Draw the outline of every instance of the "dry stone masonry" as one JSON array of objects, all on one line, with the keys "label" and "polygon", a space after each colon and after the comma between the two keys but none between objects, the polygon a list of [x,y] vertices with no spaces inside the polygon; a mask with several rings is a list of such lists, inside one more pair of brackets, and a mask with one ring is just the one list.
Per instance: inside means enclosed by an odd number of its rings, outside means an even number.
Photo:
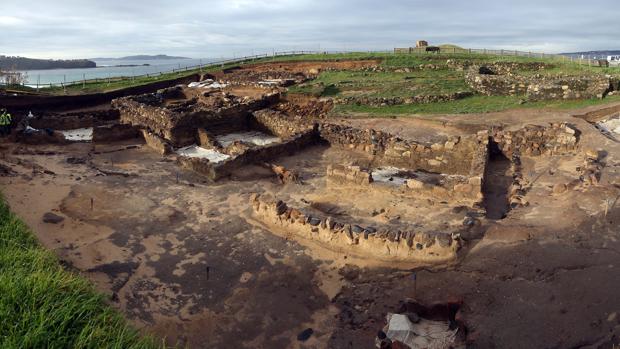
[{"label": "dry stone masonry", "polygon": [[484,65],[473,65],[468,68],[465,80],[470,87],[479,93],[490,96],[522,96],[531,101],[563,99],[598,98],[603,98],[611,89],[611,82],[609,77],[602,75],[572,76],[564,75],[521,74],[524,71],[542,70],[548,67],[541,63],[529,65],[514,63],[503,64],[495,63]]},{"label": "dry stone masonry", "polygon": [[338,222],[333,217],[321,217],[306,213],[301,210],[289,207],[282,201],[270,197],[257,194],[252,194],[250,198],[254,216],[261,221],[275,228],[285,235],[292,234],[299,238],[315,241],[327,245],[329,249],[345,250],[353,254],[390,261],[407,261],[440,262],[454,259],[460,246],[459,234],[419,232],[412,228],[407,230],[395,230],[387,228],[364,227],[353,223]]}]

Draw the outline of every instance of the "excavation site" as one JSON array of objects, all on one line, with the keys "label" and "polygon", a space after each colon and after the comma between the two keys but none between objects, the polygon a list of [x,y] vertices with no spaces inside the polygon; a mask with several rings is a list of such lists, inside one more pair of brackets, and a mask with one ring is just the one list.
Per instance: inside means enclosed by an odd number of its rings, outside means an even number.
[{"label": "excavation site", "polygon": [[[46,96],[0,94],[0,102],[22,128],[0,139],[0,183],[5,202],[68,271],[84,276],[134,327],[172,347],[191,348],[613,348],[620,337],[620,231],[618,227],[620,216],[620,102],[617,98],[618,79],[600,74],[554,75],[554,63],[427,55],[423,63],[392,67],[384,57],[319,58],[252,61],[195,73],[163,84],[99,94]],[[502,98],[516,103],[502,110],[425,113],[421,108],[409,113],[390,111],[467,103],[475,99],[489,104]],[[605,99],[606,103],[577,104],[576,100]],[[545,104],[566,102],[575,103],[564,109]],[[390,94],[379,88],[382,84],[393,84]]]}]

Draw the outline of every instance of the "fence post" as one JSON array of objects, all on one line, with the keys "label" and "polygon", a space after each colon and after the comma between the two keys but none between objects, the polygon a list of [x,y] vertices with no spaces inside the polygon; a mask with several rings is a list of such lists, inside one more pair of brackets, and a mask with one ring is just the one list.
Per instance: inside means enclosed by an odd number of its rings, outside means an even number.
[{"label": "fence post", "polygon": [[85,73],[83,73],[83,85],[82,89],[85,89]]}]

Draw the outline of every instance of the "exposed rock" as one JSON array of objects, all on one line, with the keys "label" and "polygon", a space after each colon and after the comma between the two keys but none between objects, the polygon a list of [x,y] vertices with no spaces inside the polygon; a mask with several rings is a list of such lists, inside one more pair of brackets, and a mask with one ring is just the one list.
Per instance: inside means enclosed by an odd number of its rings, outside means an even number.
[{"label": "exposed rock", "polygon": [[48,212],[44,214],[42,219],[44,223],[57,224],[63,221],[64,221],[65,218],[61,216],[55,214],[51,212]]}]

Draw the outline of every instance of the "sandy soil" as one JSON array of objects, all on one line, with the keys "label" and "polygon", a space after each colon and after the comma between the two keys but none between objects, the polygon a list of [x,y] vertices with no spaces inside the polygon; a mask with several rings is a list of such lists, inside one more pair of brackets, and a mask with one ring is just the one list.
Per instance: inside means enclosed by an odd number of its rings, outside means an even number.
[{"label": "sandy soil", "polygon": [[[179,344],[195,348],[373,348],[376,332],[384,326],[386,313],[397,309],[401,301],[412,297],[423,303],[462,300],[462,316],[468,327],[472,348],[521,348],[610,347],[620,339],[620,272],[620,202],[619,145],[607,138],[586,121],[562,113],[512,112],[492,114],[433,118],[445,123],[419,119],[350,121],[362,125],[403,130],[402,137],[441,137],[494,122],[515,127],[527,123],[568,121],[580,130],[580,148],[605,150],[605,165],[600,185],[553,195],[553,184],[578,179],[582,156],[523,158],[524,175],[531,184],[526,197],[531,205],[509,211],[504,219],[490,219],[468,234],[458,261],[444,265],[401,265],[378,263],[270,232],[266,227],[251,219],[248,198],[251,192],[271,193],[285,200],[375,220],[371,213],[383,207],[406,222],[438,227],[463,219],[450,208],[418,201],[397,201],[378,194],[371,196],[325,185],[324,168],[329,163],[355,160],[355,155],[322,147],[309,148],[299,155],[273,160],[300,173],[304,185],[280,185],[265,168],[249,166],[228,180],[211,183],[176,166],[172,159],[154,155],[140,141],[101,145],[82,143],[65,146],[29,146],[1,143],[0,164],[10,167],[17,175],[0,177],[1,189],[13,210],[29,224],[46,247],[51,249],[67,264],[90,279],[140,328]],[[58,225],[43,223],[41,217],[51,211],[66,218]],[[309,327],[315,331],[307,342],[297,341],[297,334]],[[411,274],[417,273],[416,288]]]}]

